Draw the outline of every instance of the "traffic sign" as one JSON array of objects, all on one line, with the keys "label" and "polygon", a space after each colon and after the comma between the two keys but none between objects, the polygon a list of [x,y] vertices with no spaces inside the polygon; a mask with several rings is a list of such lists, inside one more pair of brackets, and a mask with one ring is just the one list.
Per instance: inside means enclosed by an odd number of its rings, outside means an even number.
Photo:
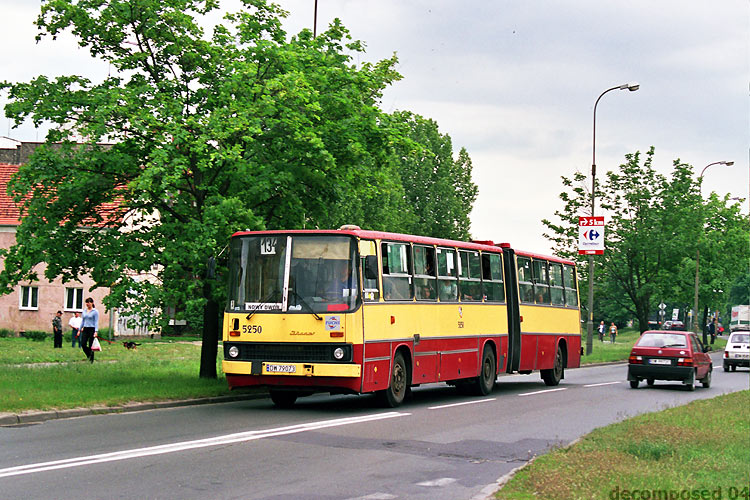
[{"label": "traffic sign", "polygon": [[579,217],[579,254],[600,255],[604,253],[604,232],[605,234],[604,217]]}]

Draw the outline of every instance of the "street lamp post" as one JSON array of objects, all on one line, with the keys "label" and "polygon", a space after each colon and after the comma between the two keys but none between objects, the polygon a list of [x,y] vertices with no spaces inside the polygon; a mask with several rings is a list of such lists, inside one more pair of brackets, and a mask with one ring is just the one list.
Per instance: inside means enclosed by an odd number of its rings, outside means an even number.
[{"label": "street lamp post", "polygon": [[[699,332],[698,313],[699,287],[699,269],[700,249],[698,244],[696,256],[695,284],[694,293],[693,324],[693,330],[696,334]],[[709,164],[705,166],[698,177],[699,187],[699,192],[701,195],[701,205],[702,203],[702,191],[701,191],[703,175],[708,168],[714,165],[722,165],[731,166],[735,163],[732,161],[717,161]],[[705,329],[704,328],[703,337],[703,342],[706,343],[707,341]]]},{"label": "street lamp post", "polygon": [[[595,102],[593,114],[593,136],[592,159],[592,168],[591,172],[592,178],[591,201],[591,216],[595,216],[595,188],[596,166],[596,158],[595,154],[596,148],[596,112],[599,101],[606,93],[616,90],[624,90],[635,91],[639,89],[639,84],[635,83],[628,83],[610,88],[601,93]],[[586,353],[588,355],[592,354],[593,344],[593,314],[594,292],[593,288],[594,278],[594,262],[593,255],[589,255],[589,278],[588,301],[588,310],[589,316],[587,326]]]},{"label": "street lamp post", "polygon": [[313,34],[313,38],[316,38],[317,24],[317,18],[318,4],[318,0],[314,0],[314,13]]}]

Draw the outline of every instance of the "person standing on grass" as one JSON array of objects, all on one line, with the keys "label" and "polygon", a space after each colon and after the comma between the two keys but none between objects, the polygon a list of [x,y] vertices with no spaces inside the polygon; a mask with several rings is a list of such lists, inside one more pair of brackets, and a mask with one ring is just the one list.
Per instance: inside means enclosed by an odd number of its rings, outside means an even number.
[{"label": "person standing on grass", "polygon": [[61,322],[62,312],[58,310],[55,316],[52,321],[53,330],[53,334],[54,348],[62,348],[62,341],[63,337],[62,328],[62,320]]},{"label": "person standing on grass", "polygon": [[714,318],[709,328],[710,336],[710,344],[713,345],[716,339],[716,337],[718,333],[718,319]]},{"label": "person standing on grass", "polygon": [[72,347],[75,348],[77,343],[79,347],[81,346],[80,337],[80,332],[82,321],[82,319],[79,312],[75,312],[74,317],[70,318],[69,323],[70,328],[71,326],[72,342]]},{"label": "person standing on grass", "polygon": [[94,361],[94,351],[90,350],[94,339],[98,337],[98,331],[99,313],[94,307],[94,300],[90,297],[85,299],[85,309],[82,316],[80,341],[82,350],[92,364]]},{"label": "person standing on grass", "polygon": [[606,327],[604,321],[601,321],[599,326],[598,329],[599,336],[600,342],[603,342],[604,334]]},{"label": "person standing on grass", "polygon": [[609,330],[610,330],[611,343],[614,344],[618,331],[618,330],[614,322],[612,322]]}]

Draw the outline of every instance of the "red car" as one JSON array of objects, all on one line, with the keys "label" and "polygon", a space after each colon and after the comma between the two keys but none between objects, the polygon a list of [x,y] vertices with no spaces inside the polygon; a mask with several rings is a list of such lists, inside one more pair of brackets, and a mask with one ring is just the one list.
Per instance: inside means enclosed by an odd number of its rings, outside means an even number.
[{"label": "red car", "polygon": [[641,380],[646,380],[649,386],[653,386],[655,380],[681,381],[689,391],[694,390],[696,381],[700,381],[705,389],[710,387],[713,368],[711,358],[707,353],[710,349],[704,346],[693,332],[661,331],[645,331],[635,344],[629,357],[628,372],[627,378],[630,382],[631,388],[637,388]]}]

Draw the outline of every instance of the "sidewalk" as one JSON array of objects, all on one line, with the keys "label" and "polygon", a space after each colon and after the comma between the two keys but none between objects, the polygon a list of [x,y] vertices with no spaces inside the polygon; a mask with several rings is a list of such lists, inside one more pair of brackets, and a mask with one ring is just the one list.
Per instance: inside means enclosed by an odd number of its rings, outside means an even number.
[{"label": "sidewalk", "polygon": [[77,408],[58,410],[48,410],[44,411],[32,410],[16,413],[0,412],[0,426],[6,426],[39,423],[50,420],[104,414],[133,412],[156,409],[208,404],[223,403],[268,398],[268,392],[259,390],[255,392],[232,395],[203,398],[140,403],[136,402],[115,406],[98,405],[88,408]]}]

